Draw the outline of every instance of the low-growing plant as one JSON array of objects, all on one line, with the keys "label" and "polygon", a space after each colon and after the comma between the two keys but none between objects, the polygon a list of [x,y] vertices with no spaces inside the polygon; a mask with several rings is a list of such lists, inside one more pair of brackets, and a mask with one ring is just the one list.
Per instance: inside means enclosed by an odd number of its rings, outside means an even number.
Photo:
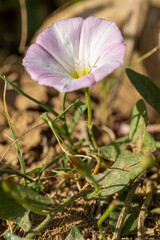
[{"label": "low-growing plant", "polygon": [[[146,127],[148,119],[146,106],[143,100],[138,101],[133,110],[129,133],[128,136],[120,138],[104,146],[98,146],[93,129],[91,102],[89,88],[97,82],[101,81],[105,77],[114,70],[122,65],[126,47],[119,29],[114,22],[94,17],[90,17],[85,20],[81,18],[74,18],[66,20],[61,20],[42,32],[38,37],[35,43],[30,46],[23,61],[23,65],[33,80],[41,84],[53,87],[59,91],[64,92],[62,104],[62,112],[58,113],[50,107],[28,95],[1,75],[1,78],[20,94],[34,102],[43,108],[45,112],[39,117],[49,126],[57,140],[62,151],[55,159],[41,167],[33,169],[29,172],[26,171],[25,166],[14,128],[7,109],[4,90],[4,104],[9,126],[11,130],[21,166],[21,172],[10,169],[0,169],[4,175],[0,180],[0,218],[12,221],[21,227],[26,234],[24,239],[33,239],[36,234],[46,227],[56,214],[72,203],[77,199],[83,197],[85,201],[90,201],[98,197],[101,207],[108,198],[116,193],[116,198],[109,205],[97,222],[97,228],[103,239],[107,239],[101,226],[107,217],[109,221],[110,228],[113,233],[112,239],[116,240],[123,236],[135,233],[138,225],[138,219],[142,203],[136,191],[137,187],[149,168],[155,165],[157,161],[154,152],[160,144],[155,141],[152,135],[148,133]],[[41,182],[41,176],[43,172],[54,164],[62,159],[66,162],[66,168],[51,170],[56,174],[75,174],[75,181],[79,181],[83,178],[87,182],[82,190],[78,193],[69,198],[61,204],[55,207],[54,199],[42,196],[38,191],[43,190],[44,186]],[[129,79],[142,96],[156,111],[160,113],[159,101],[160,95],[160,89],[148,78],[132,70],[131,65],[126,70]],[[88,115],[88,132],[91,140],[85,139],[75,142],[73,136],[74,128],[80,117],[87,109]],[[79,89],[83,89],[86,99],[86,104],[78,99],[66,108],[65,104],[68,92],[74,91]],[[36,227],[32,230],[29,214],[30,211],[42,215],[46,215],[46,218]],[[84,239],[76,226],[73,226],[66,240],[77,239]],[[69,126],[66,120],[68,111],[72,108],[76,109],[71,122]],[[13,234],[7,231],[5,235],[7,239],[17,240],[23,239]],[[78,148],[80,149],[84,144],[89,148],[88,155],[79,153]],[[116,80],[123,74],[125,70],[122,70],[119,75],[110,82],[111,86],[107,86],[107,92],[109,91]],[[12,176],[17,176],[24,180],[24,184],[12,180]],[[96,161],[96,166],[93,170],[90,163],[92,159]],[[103,172],[99,173],[99,167],[102,162],[103,166]],[[36,178],[32,179],[31,174],[36,174]],[[139,60],[141,61],[149,55],[145,55]],[[107,161],[113,162],[107,167]]]}]

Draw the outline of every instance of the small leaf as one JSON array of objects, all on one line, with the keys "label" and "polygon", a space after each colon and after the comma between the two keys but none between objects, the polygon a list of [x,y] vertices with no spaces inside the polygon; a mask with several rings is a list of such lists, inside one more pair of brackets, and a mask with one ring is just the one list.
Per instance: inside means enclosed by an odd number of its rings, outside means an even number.
[{"label": "small leaf", "polygon": [[154,138],[148,133],[146,128],[146,124],[148,120],[147,111],[146,107],[143,101],[144,100],[139,100],[135,106],[133,110],[132,117],[132,119],[130,127],[129,138],[132,142],[132,152],[137,153],[150,153],[156,150],[156,144]]},{"label": "small leaf", "polygon": [[0,218],[10,220],[8,221],[12,221],[21,226],[25,232],[28,232],[30,230],[31,226],[29,218],[29,211],[18,203],[15,200],[9,193],[5,193],[2,188],[1,182],[1,178],[0,181]]},{"label": "small leaf", "polygon": [[[132,200],[132,202],[128,213],[124,222],[123,227],[121,232],[121,236],[125,236],[130,234],[134,234],[135,229],[136,230],[138,223],[138,218],[140,211],[141,207],[141,203],[138,196],[136,195],[135,195]],[[115,230],[116,224],[123,206],[124,205],[117,205],[110,214],[110,217],[109,222],[111,231],[114,232]],[[127,194],[127,192],[123,192],[125,193],[121,193],[117,198],[120,202],[124,202]]]},{"label": "small leaf", "polygon": [[21,205],[25,208],[30,210],[38,214],[47,214],[52,210],[49,208],[45,205],[52,204],[55,202],[53,200],[43,196],[37,193],[31,189],[27,186],[22,185],[12,181],[10,179],[6,179],[2,181],[2,187],[4,191],[4,192],[8,193]]},{"label": "small leaf", "polygon": [[156,214],[160,214],[160,208],[156,208],[152,210],[151,209],[151,213]]},{"label": "small leaf", "polygon": [[148,118],[147,111],[146,107],[143,101],[144,100],[139,100],[135,106],[134,107],[132,113],[132,118],[130,128],[129,134],[129,138],[133,141],[136,141],[138,136],[139,136],[138,128],[142,128],[146,130],[146,126]]},{"label": "small leaf", "polygon": [[160,90],[149,78],[134,71],[130,69],[126,69],[126,72],[130,80],[134,86],[144,99],[159,113],[160,113]]},{"label": "small leaf", "polygon": [[42,170],[42,168],[36,168],[30,171],[25,173],[26,175],[30,175],[41,172]]},{"label": "small leaf", "polygon": [[72,226],[72,227],[69,234],[66,238],[65,240],[84,240],[84,239],[80,232],[79,231],[79,230],[76,226]]}]

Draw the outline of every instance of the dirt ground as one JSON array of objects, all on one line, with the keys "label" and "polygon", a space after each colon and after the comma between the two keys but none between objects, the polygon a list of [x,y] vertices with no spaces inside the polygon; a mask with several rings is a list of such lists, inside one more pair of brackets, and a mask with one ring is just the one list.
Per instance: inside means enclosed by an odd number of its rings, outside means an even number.
[{"label": "dirt ground", "polygon": [[[90,1],[83,1],[76,4],[60,10],[52,14],[46,19],[37,33],[59,19],[80,16],[85,17],[93,15],[116,21],[123,32],[124,40],[127,45],[127,52],[124,66],[126,66],[150,50],[158,44],[158,35],[160,19],[160,3],[158,0],[150,1],[139,1],[121,0],[109,1],[105,0],[97,1],[94,0]],[[43,113],[43,109],[8,87],[6,97],[7,106],[17,137],[20,137],[19,143],[27,171],[44,165],[48,159],[53,160],[61,150],[55,138],[47,125],[40,125],[44,122],[40,119],[40,114]],[[124,134],[121,127],[124,123],[129,125],[133,106],[141,97],[131,84],[125,74],[114,86],[106,99],[108,106],[108,126],[112,134],[109,134],[102,121],[102,109],[100,103],[101,83],[97,84],[90,89],[91,93],[93,113],[94,129],[97,141],[99,147],[109,143],[112,139],[120,137]],[[97,200],[86,203],[83,199],[79,199],[56,215],[52,222],[34,238],[39,240],[46,239],[63,240],[68,234],[72,226],[76,225],[86,240],[97,240],[101,238],[97,228],[97,219],[107,206],[107,201],[101,209]],[[21,64],[23,56],[18,54],[6,55],[4,49],[0,49],[0,57],[1,61],[0,70],[0,74],[5,75],[7,79],[15,84],[25,92],[40,101],[48,105],[59,113],[61,111],[62,95],[52,88],[41,86],[34,82],[24,70]],[[46,195],[53,198],[57,205],[79,191],[76,181],[57,175],[49,171],[60,165],[54,164],[50,170],[45,171],[42,177],[42,182],[45,187],[44,191]],[[20,170],[17,154],[14,146],[10,147],[12,143],[10,129],[9,129],[2,99],[4,84],[0,79],[0,153],[3,158],[0,164],[0,168],[10,168]],[[133,69],[142,74],[147,75],[160,87],[160,53],[156,52],[146,60],[136,65]],[[160,170],[155,166],[146,176],[145,182],[150,181],[155,184],[156,188],[150,206],[151,209],[159,206],[160,200]],[[146,233],[146,239],[160,239],[160,230],[158,226],[159,215],[149,214],[145,221]],[[149,125],[157,126],[156,131],[154,126],[152,132],[156,140],[160,140],[160,118],[157,112],[147,105],[149,116]],[[87,125],[86,121],[87,117],[86,112],[81,118],[74,132],[73,138],[79,140],[84,137],[88,138]],[[85,102],[83,91],[76,91],[67,95],[66,107],[78,98]],[[0,239],[3,239],[3,234],[6,229],[10,229],[10,224],[4,220],[0,220]],[[31,217],[33,228],[45,218],[31,213]],[[108,240],[112,238],[112,234],[109,228],[108,221],[105,221],[103,228]],[[128,240],[137,238],[136,236],[129,236],[120,239]],[[71,110],[68,115],[68,122],[72,119],[73,111]],[[21,229],[16,230],[20,236],[23,236]],[[84,183],[82,180],[79,185],[83,187]],[[36,39],[33,37],[32,42]]]}]

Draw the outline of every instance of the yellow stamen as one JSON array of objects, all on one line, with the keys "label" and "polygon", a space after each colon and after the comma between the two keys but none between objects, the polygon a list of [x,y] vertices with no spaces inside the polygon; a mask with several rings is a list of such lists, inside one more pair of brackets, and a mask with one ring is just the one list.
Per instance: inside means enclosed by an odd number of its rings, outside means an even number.
[{"label": "yellow stamen", "polygon": [[81,70],[83,71],[77,70],[73,73],[73,78],[76,79],[77,79],[86,75],[90,73],[91,71],[92,70],[85,69]]},{"label": "yellow stamen", "polygon": [[91,67],[86,67],[84,63],[78,62],[75,64],[75,70],[72,75],[74,79],[77,79],[86,75],[90,73],[92,69]]}]

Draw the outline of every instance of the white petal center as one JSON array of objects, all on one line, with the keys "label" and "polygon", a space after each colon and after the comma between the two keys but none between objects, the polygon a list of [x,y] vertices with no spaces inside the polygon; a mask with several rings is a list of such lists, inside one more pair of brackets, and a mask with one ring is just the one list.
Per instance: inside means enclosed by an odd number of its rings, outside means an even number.
[{"label": "white petal center", "polygon": [[92,67],[89,60],[86,62],[81,61],[77,60],[76,61],[74,65],[74,70],[72,74],[71,74],[74,79],[77,79],[91,73],[93,69],[97,68],[96,67],[96,64],[99,58],[98,58],[93,66]]}]

